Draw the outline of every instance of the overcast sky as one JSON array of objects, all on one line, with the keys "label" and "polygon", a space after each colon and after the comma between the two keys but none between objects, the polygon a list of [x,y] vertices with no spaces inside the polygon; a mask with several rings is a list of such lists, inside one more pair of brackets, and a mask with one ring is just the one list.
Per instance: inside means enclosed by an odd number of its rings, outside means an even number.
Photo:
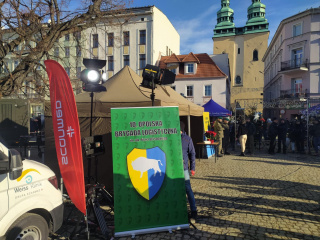
[{"label": "overcast sky", "polygon": [[[134,0],[132,4],[128,7],[135,7],[155,5],[157,7],[167,16],[177,30],[180,35],[180,54],[185,54],[190,52],[197,53],[204,53],[213,54],[213,42],[212,37],[214,28],[217,23],[217,12],[221,7],[221,0],[200,0],[196,1],[192,0]],[[320,7],[320,0],[262,0],[261,2],[266,5],[266,17],[269,23],[269,28],[270,32],[269,41],[270,42],[279,24],[283,19],[310,8]],[[245,26],[247,19],[247,8],[251,5],[252,1],[250,0],[230,0],[230,6],[234,11],[234,22],[236,27],[241,27]]]}]

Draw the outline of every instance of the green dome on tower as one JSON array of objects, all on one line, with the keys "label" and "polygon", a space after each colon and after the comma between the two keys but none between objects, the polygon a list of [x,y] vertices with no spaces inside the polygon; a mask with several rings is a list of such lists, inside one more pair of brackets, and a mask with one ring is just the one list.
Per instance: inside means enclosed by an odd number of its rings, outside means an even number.
[{"label": "green dome on tower", "polygon": [[219,35],[223,34],[224,35],[234,35],[235,33],[235,26],[233,22],[234,18],[233,19],[234,11],[229,7],[230,3],[230,0],[221,0],[221,8],[217,13],[217,24],[215,27],[214,31],[214,35],[218,36]]},{"label": "green dome on tower", "polygon": [[234,26],[233,20],[234,10],[229,7],[230,3],[230,0],[221,0],[221,8],[217,13],[217,23],[216,28],[219,27],[230,26]]},{"label": "green dome on tower", "polygon": [[248,7],[247,14],[248,19],[246,23],[246,32],[255,32],[268,31],[268,24],[269,26],[267,19],[265,18],[266,10],[266,6],[260,2],[262,1],[260,0],[252,0],[252,4]]},{"label": "green dome on tower", "polygon": [[248,19],[244,27],[235,27],[234,20],[234,11],[230,7],[230,0],[221,0],[221,9],[217,13],[217,24],[215,25],[213,38],[217,38],[227,36],[247,34],[264,32],[268,32],[269,23],[265,17],[266,11],[266,6],[260,2],[262,0],[252,0],[252,4],[248,7],[247,12]]}]

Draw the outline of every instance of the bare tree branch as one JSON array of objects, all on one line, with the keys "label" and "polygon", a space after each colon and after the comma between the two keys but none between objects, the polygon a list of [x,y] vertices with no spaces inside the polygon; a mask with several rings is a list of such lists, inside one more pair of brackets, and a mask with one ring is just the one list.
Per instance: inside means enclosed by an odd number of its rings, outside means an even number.
[{"label": "bare tree branch", "polygon": [[[120,12],[129,2],[125,0],[89,0],[84,1],[84,5],[76,11],[67,11],[70,2],[63,0],[2,0],[0,3],[0,16],[2,25],[0,31],[0,65],[5,73],[0,74],[0,96],[8,96],[13,93],[24,88],[24,82],[29,81],[35,81],[38,85],[33,86],[33,90],[40,90],[38,80],[44,81],[44,78],[36,70],[43,66],[39,65],[39,60],[51,58],[49,52],[54,48],[57,41],[65,35],[83,31],[103,21],[108,22],[112,15]],[[15,59],[15,68],[10,72],[8,67],[4,64],[8,58]],[[31,42],[37,43],[32,47]],[[21,47],[20,51],[15,50],[19,47]]]}]

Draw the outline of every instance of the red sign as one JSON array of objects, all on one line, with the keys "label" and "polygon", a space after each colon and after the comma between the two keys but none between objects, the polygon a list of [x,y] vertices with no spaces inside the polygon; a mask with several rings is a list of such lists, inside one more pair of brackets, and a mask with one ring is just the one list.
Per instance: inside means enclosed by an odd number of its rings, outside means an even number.
[{"label": "red sign", "polygon": [[62,177],[67,191],[71,200],[82,213],[86,214],[85,190],[83,165],[81,141],[80,130],[77,110],[73,91],[69,77],[63,67],[57,62],[53,60],[46,60],[45,63],[47,73],[49,77],[50,87],[50,95],[52,116],[56,150],[59,165]]}]

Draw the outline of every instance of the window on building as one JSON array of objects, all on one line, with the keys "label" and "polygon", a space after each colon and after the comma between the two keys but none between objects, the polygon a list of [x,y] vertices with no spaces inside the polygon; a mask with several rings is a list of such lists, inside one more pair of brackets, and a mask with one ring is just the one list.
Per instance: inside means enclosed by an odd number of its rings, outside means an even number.
[{"label": "window on building", "polygon": [[293,25],[293,37],[297,36],[302,34],[302,23],[297,24]]},{"label": "window on building", "polygon": [[193,73],[194,71],[194,64],[193,63],[189,63],[188,65],[187,63],[187,73]]},{"label": "window on building", "polygon": [[176,70],[178,69],[174,68],[169,70],[174,73],[175,75],[177,71]]},{"label": "window on building", "polygon": [[300,79],[292,79],[292,91],[294,94],[298,93],[302,93],[302,79],[298,78]]},{"label": "window on building", "polygon": [[186,89],[187,97],[193,97],[193,86],[191,85],[187,86]]},{"label": "window on building", "polygon": [[258,52],[259,51],[255,50],[253,52],[253,61],[258,61]]},{"label": "window on building", "polygon": [[108,47],[113,47],[114,45],[114,33],[108,33]]},{"label": "window on building", "polygon": [[71,35],[67,34],[65,36],[65,41],[69,41],[70,40],[70,36]]},{"label": "window on building", "polygon": [[294,49],[292,52],[292,60],[291,67],[300,67],[302,62],[303,52],[302,48],[298,48],[300,49]]},{"label": "window on building", "polygon": [[141,30],[139,31],[140,41],[140,45],[145,45],[146,43],[146,30]]},{"label": "window on building", "polygon": [[92,35],[93,39],[93,48],[98,48],[99,43],[98,42],[98,34],[94,34]]},{"label": "window on building", "polygon": [[238,85],[242,84],[242,81],[240,76],[238,76],[240,75],[236,76],[236,81],[235,81],[237,85]]},{"label": "window on building", "polygon": [[19,65],[19,61],[17,60],[16,60],[14,62],[14,69],[17,69],[15,68]]},{"label": "window on building", "polygon": [[240,48],[238,48],[238,54],[240,54]]},{"label": "window on building", "polygon": [[139,54],[139,68],[142,69],[146,66],[146,55],[144,54]]},{"label": "window on building", "polygon": [[81,40],[81,32],[74,32],[73,35],[76,40]]},{"label": "window on building", "polygon": [[113,56],[108,56],[108,71],[113,71],[114,69],[114,61]]},{"label": "window on building", "polygon": [[130,60],[129,55],[125,55],[123,56],[124,62],[124,66],[130,66]]},{"label": "window on building", "polygon": [[76,55],[77,57],[81,57],[81,47],[77,46],[76,49]]},{"label": "window on building", "polygon": [[129,31],[125,31],[124,33],[123,31],[124,45],[125,46],[129,46],[130,44],[130,35]]},{"label": "window on building", "polygon": [[41,64],[40,66],[41,62],[39,59],[38,64],[36,68],[36,70],[41,70]]},{"label": "window on building", "polygon": [[55,57],[59,57],[59,47],[55,47],[54,50],[54,55]]},{"label": "window on building", "polygon": [[204,88],[204,96],[209,97],[210,96],[211,98],[212,94],[212,85],[205,85]]},{"label": "window on building", "polygon": [[81,71],[81,67],[77,66],[76,69],[76,74],[77,78],[80,78]]},{"label": "window on building", "polygon": [[70,48],[69,47],[65,47],[65,57],[70,57]]},{"label": "window on building", "polygon": [[70,67],[65,67],[65,70],[68,76],[70,77]]}]

